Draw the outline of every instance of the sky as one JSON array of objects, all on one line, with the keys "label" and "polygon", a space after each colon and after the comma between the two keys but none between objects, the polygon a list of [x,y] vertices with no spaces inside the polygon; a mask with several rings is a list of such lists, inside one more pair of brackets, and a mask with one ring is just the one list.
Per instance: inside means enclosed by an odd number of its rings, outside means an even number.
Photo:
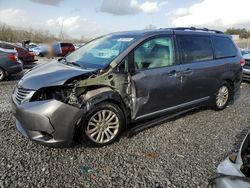
[{"label": "sky", "polygon": [[250,30],[250,0],[0,0],[0,22],[19,28],[23,28],[39,30],[47,30],[58,36],[61,30],[66,34],[73,38],[88,37],[96,37],[105,34],[118,31],[144,29],[151,25],[157,28],[178,27],[194,26],[197,27],[204,27],[223,30],[230,27],[244,27]]}]

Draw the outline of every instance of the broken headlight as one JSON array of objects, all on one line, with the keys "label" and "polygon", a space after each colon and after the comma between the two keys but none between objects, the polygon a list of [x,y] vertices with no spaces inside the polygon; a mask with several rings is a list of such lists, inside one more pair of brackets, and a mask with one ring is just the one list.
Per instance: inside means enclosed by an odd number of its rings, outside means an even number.
[{"label": "broken headlight", "polygon": [[30,101],[38,101],[54,99],[62,102],[67,103],[68,97],[72,91],[72,87],[65,86],[61,86],[59,87],[50,87],[42,88],[35,92],[35,93],[32,97]]}]

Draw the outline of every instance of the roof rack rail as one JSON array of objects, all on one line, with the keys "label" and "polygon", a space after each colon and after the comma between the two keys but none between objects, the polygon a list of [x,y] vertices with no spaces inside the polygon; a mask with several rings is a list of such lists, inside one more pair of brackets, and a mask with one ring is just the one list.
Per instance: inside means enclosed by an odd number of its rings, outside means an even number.
[{"label": "roof rack rail", "polygon": [[223,32],[218,30],[211,30],[207,28],[203,28],[189,27],[178,27],[176,28],[172,28],[170,29],[177,30],[184,30],[199,31],[211,32],[223,34]]}]

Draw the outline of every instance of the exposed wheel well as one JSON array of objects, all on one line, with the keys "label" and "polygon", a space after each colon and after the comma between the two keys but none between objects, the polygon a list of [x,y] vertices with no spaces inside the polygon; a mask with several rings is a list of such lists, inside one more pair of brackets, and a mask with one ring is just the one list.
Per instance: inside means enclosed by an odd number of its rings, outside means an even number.
[{"label": "exposed wheel well", "polygon": [[90,104],[90,108],[93,105],[100,103],[107,102],[113,103],[117,105],[121,110],[122,111],[124,116],[126,119],[126,120],[131,118],[130,113],[127,106],[123,100],[119,93],[115,92],[115,91],[108,87],[103,87],[88,91],[85,95],[86,96],[85,100]]}]

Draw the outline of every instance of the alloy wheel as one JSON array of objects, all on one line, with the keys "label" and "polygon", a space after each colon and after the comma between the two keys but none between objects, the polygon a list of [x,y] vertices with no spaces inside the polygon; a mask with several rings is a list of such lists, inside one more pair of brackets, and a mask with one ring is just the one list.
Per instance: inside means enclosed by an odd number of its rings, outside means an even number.
[{"label": "alloy wheel", "polygon": [[5,76],[5,75],[4,71],[0,68],[0,80],[3,80]]},{"label": "alloy wheel", "polygon": [[216,105],[220,108],[224,106],[227,102],[229,98],[229,90],[226,86],[222,86],[222,88],[221,86],[216,97]]},{"label": "alloy wheel", "polygon": [[90,119],[88,123],[87,128],[85,132],[88,137],[93,141],[97,143],[102,143],[100,144],[106,143],[110,141],[117,135],[119,128],[120,125],[118,116],[112,111],[108,110],[101,110],[97,112],[90,118]]}]

